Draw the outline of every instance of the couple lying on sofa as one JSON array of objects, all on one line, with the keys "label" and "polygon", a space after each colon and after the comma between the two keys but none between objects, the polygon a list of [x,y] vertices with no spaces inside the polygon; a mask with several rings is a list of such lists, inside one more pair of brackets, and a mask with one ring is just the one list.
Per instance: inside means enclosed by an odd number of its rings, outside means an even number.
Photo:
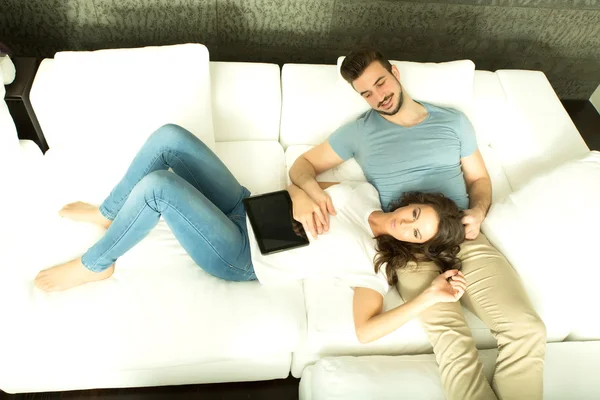
[{"label": "couple lying on sofa", "polygon": [[[356,333],[361,342],[370,342],[388,334],[416,316],[425,326],[436,355],[446,396],[450,399],[541,399],[546,334],[544,325],[533,308],[516,273],[502,255],[492,247],[479,229],[491,202],[491,184],[468,118],[458,111],[414,101],[400,84],[399,71],[375,49],[366,48],[351,52],[342,64],[341,74],[373,109],[338,129],[327,140],[299,157],[290,170],[293,215],[314,238],[308,247],[266,256],[257,253],[255,239],[248,232],[243,199],[249,195],[212,151],[191,133],[175,125],[165,125],[149,137],[125,174],[100,207],[79,203],[68,204],[59,212],[63,217],[96,223],[107,228],[106,234],[79,259],[40,272],[35,281],[39,288],[49,291],[64,290],[84,283],[108,278],[113,272],[115,260],[146,236],[162,216],[193,260],[211,275],[231,281],[276,281],[278,274],[297,274],[297,278],[320,274],[334,276],[354,287],[353,311]],[[499,353],[492,383],[488,384],[460,303],[486,323],[498,341]],[[317,183],[315,176],[354,156],[370,183]],[[406,303],[383,313],[383,297],[391,284],[395,286]]]}]

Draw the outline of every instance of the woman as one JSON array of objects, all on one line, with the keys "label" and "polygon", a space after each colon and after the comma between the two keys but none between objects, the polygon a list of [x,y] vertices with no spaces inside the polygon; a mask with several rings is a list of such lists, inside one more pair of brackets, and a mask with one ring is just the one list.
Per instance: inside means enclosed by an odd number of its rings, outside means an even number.
[{"label": "woman", "polygon": [[[219,278],[236,281],[258,280],[267,283],[292,278],[303,278],[323,272],[332,277],[343,277],[352,286],[356,287],[355,303],[365,300],[372,304],[375,293],[381,299],[395,278],[394,268],[402,267],[410,260],[419,258],[438,261],[443,269],[458,267],[458,245],[464,238],[454,232],[463,232],[458,211],[451,201],[439,195],[410,194],[394,212],[382,213],[376,190],[366,182],[357,185],[343,184],[328,189],[336,200],[338,214],[328,234],[312,242],[310,246],[263,257],[257,249],[253,234],[249,233],[243,201],[251,193],[238,182],[216,155],[195,136],[181,127],[170,124],[162,127],[152,134],[135,157],[122,180],[118,183],[100,207],[78,202],[67,205],[60,212],[61,216],[75,220],[95,223],[106,228],[106,234],[81,257],[40,272],[34,282],[44,291],[60,291],[89,282],[105,279],[113,274],[115,261],[148,234],[162,216],[178,240],[194,261],[207,272]],[[466,283],[456,268],[435,279],[421,306],[440,301],[456,301],[464,291]],[[354,306],[358,332],[370,331],[372,317],[361,308]],[[289,189],[293,202],[305,193],[292,185]],[[377,237],[380,254],[376,257],[372,236]],[[358,246],[347,246],[353,239]],[[387,264],[387,274],[381,267]],[[298,266],[289,268],[294,261]],[[377,267],[373,271],[374,257]]]}]

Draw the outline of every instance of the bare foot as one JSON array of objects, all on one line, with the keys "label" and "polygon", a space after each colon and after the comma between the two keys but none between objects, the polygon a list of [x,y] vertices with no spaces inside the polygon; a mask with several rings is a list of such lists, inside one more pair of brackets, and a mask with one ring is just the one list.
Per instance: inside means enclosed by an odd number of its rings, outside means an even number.
[{"label": "bare foot", "polygon": [[105,228],[106,230],[113,222],[104,217],[100,212],[98,207],[84,202],[75,202],[65,205],[59,212],[59,216],[73,220],[83,222],[87,222],[95,224]]},{"label": "bare foot", "polygon": [[50,268],[39,272],[35,279],[35,285],[42,290],[48,292],[61,291],[90,282],[102,280],[109,278],[114,272],[114,264],[102,272],[96,273],[85,268],[81,262],[81,258],[78,258],[61,265]]}]

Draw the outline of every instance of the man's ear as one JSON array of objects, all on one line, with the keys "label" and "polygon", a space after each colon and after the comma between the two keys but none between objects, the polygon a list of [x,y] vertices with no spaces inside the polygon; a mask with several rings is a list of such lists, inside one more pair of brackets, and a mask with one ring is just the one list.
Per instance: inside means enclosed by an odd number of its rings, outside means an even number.
[{"label": "man's ear", "polygon": [[395,65],[392,65],[392,71],[391,71],[394,76],[395,76],[398,81],[400,81],[400,75],[399,71]]}]

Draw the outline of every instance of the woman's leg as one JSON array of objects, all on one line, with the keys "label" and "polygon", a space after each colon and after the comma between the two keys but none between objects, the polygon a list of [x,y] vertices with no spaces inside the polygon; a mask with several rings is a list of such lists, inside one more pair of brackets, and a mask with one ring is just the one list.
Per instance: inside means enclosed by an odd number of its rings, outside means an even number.
[{"label": "woman's leg", "polygon": [[161,127],[150,136],[138,152],[122,179],[114,188],[99,208],[85,203],[78,202],[67,205],[59,212],[60,216],[76,220],[95,223],[107,228],[114,219],[135,186],[143,177],[154,171],[171,169],[201,192],[225,214],[229,214],[245,191],[218,157],[199,139],[190,132],[179,126],[172,124],[168,124]]},{"label": "woman's leg", "polygon": [[[104,236],[80,258],[81,274],[73,270],[72,262],[43,271],[45,286],[40,288],[47,290],[63,290],[88,281],[89,272],[101,274],[113,265],[117,259],[146,236],[158,221],[161,214],[183,247],[197,264],[210,274],[226,280],[243,281],[256,279],[252,266],[246,226],[245,211],[241,200],[249,194],[244,188],[237,204],[232,204],[229,216],[225,215],[210,199],[181,177],[168,171],[154,171],[143,178],[133,189]],[[86,280],[82,282],[71,278],[85,274]],[[65,269],[70,270],[69,277],[65,277]]]}]

